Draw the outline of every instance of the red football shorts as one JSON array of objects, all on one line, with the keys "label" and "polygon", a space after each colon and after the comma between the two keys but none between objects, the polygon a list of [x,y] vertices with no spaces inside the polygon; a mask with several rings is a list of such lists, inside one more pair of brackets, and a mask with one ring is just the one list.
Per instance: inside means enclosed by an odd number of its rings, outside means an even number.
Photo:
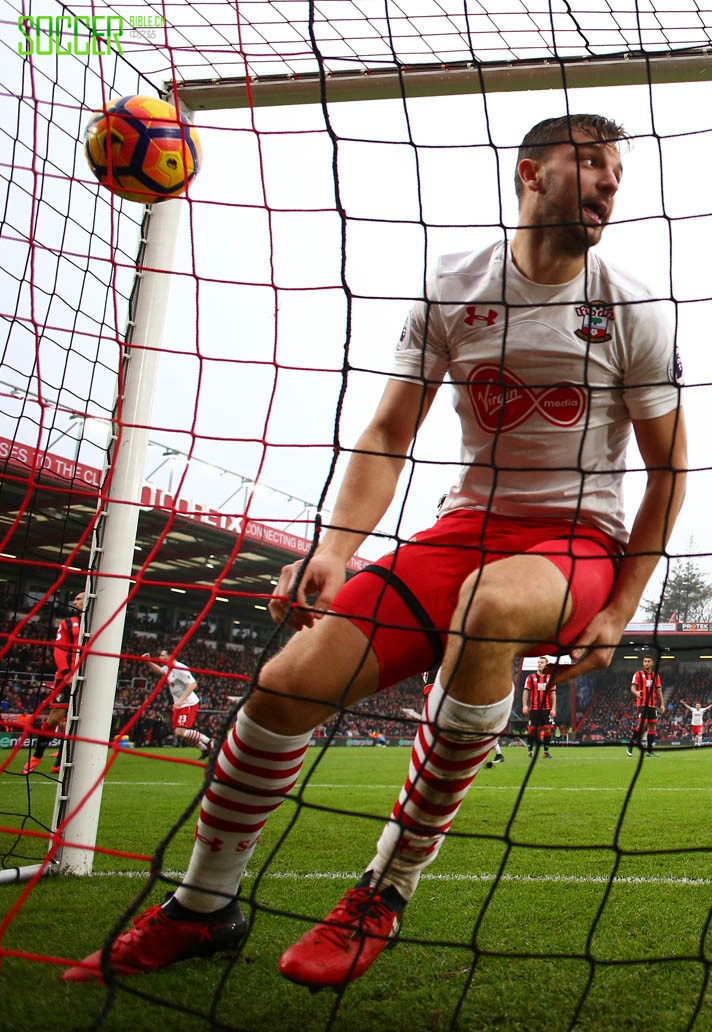
[{"label": "red football shorts", "polygon": [[188,729],[192,728],[197,718],[199,710],[199,704],[195,704],[190,706],[184,706],[179,709],[172,709],[172,725],[174,729],[181,727]]},{"label": "red football shorts", "polygon": [[68,709],[71,686],[71,678],[68,679],[66,673],[62,674],[58,672],[52,685],[43,685],[43,688],[49,688],[51,693],[46,709],[50,710],[59,709]]},{"label": "red football shorts", "polygon": [[[416,535],[392,553],[359,572],[338,593],[331,610],[349,618],[367,637],[380,663],[380,687],[391,685],[439,664],[462,584],[469,574],[486,564],[514,555],[542,554],[560,569],[569,583],[573,607],[572,616],[557,636],[558,647],[569,645],[607,603],[614,581],[621,548],[603,532],[579,526],[574,533],[570,521],[512,519],[464,508],[443,516],[433,527]],[[540,643],[537,652],[547,647]]]}]

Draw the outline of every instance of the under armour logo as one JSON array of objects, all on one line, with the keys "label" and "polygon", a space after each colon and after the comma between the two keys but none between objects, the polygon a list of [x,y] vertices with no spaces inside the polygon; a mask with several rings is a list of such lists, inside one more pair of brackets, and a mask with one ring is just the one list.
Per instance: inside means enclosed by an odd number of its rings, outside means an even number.
[{"label": "under armour logo", "polygon": [[551,424],[562,427],[573,427],[581,418],[586,408],[586,394],[582,388],[568,384],[559,384],[537,389],[528,387],[513,373],[496,365],[488,364],[474,368],[469,378],[469,391],[477,421],[482,429],[492,433],[514,429],[536,412]]},{"label": "under armour logo", "polygon": [[223,840],[216,836],[211,839],[200,834],[196,829],[195,838],[205,845],[210,847],[210,852],[219,852],[224,844]]},{"label": "under armour logo", "polygon": [[466,325],[474,325],[475,321],[483,321],[489,326],[493,325],[498,316],[498,312],[490,308],[485,315],[477,312],[477,306],[469,306],[465,309],[467,314],[464,321]]}]

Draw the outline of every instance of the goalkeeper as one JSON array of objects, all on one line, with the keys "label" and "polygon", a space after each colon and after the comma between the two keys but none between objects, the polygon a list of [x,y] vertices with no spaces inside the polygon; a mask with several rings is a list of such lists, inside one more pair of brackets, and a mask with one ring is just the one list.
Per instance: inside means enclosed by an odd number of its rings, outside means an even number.
[{"label": "goalkeeper", "polygon": [[[203,798],[190,865],[172,899],[143,913],[128,930],[64,973],[68,981],[145,973],[185,958],[238,947],[247,930],[235,896],[265,822],[295,785],[313,728],[348,706],[435,664],[439,669],[415,737],[406,782],[361,879],[322,921],[288,949],[279,962],[282,975],[312,989],[342,986],[362,975],[395,936],[424,869],[434,861],[469,787],[508,720],[512,703],[511,666],[518,656],[586,649],[575,663],[554,673],[553,682],[606,666],[665,548],[683,499],[686,461],[679,364],[666,308],[634,278],[598,257],[594,249],[613,213],[622,174],[621,145],[627,136],[619,125],[598,115],[570,115],[538,123],[520,145],[516,169],[519,223],[514,235],[477,253],[442,257],[407,319],[382,398],[351,456],[330,525],[310,559],[284,567],[269,609],[275,621],[288,621],[299,631],[265,667],[217,756],[214,775]],[[345,565],[387,511],[415,438],[446,376],[461,423],[462,475],[446,497],[436,523],[345,583]],[[622,487],[631,430],[647,470],[647,483],[628,535],[623,519]]]}]

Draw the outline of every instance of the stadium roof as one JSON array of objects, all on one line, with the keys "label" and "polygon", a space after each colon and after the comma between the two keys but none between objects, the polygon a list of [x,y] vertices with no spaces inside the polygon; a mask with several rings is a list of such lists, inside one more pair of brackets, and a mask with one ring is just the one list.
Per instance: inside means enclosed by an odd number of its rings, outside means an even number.
[{"label": "stadium roof", "polygon": [[[199,612],[218,583],[214,614],[257,625],[270,623],[265,607],[280,567],[307,553],[312,542],[279,526],[247,519],[242,514],[224,513],[187,499],[172,497],[169,493],[146,483],[142,489],[134,554],[133,574],[141,579],[141,588],[135,602],[149,609],[172,603]],[[22,595],[35,587],[52,585],[63,568],[77,575],[66,580],[66,596],[78,590],[89,565],[92,523],[96,515],[101,481],[100,470],[0,437],[0,583]],[[350,565],[352,572],[367,564],[356,556]]]}]

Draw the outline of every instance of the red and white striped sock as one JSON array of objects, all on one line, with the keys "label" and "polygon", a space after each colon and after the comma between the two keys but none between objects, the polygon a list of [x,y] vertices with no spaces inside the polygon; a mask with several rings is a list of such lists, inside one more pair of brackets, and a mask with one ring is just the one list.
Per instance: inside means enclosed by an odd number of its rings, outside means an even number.
[{"label": "red and white striped sock", "polygon": [[277,809],[297,781],[312,732],[293,736],[278,735],[261,727],[240,710],[236,723],[223,745],[217,758],[214,775],[202,801],[191,860],[182,884],[175,893],[177,901],[193,911],[210,912],[225,906],[235,896],[244,871],[258,841],[262,828],[270,814]]},{"label": "red and white striped sock", "polygon": [[196,729],[184,729],[181,736],[184,742],[189,745],[195,746],[202,749],[206,749],[209,744],[210,740],[208,737]]},{"label": "red and white striped sock", "polygon": [[423,716],[414,740],[408,776],[387,825],[378,842],[376,856],[368,868],[373,872],[372,884],[392,884],[406,901],[413,895],[422,871],[434,861],[474,778],[485,760],[495,740],[507,724],[514,694],[489,706],[472,706],[453,699],[444,693],[438,677],[426,700]]}]

